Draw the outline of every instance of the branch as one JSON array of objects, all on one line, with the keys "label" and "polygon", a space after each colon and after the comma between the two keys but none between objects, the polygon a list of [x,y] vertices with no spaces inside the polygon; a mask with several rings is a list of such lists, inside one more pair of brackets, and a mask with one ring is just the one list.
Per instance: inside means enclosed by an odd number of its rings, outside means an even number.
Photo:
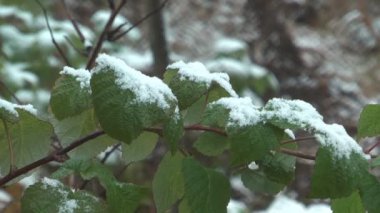
[{"label": "branch", "polygon": [[296,151],[289,149],[284,148],[280,148],[280,150],[279,151],[285,154],[291,155],[296,157],[310,160],[316,160],[316,157],[311,155],[309,155]]},{"label": "branch", "polygon": [[71,66],[69,61],[68,59],[61,48],[56,41],[53,34],[48,18],[47,12],[45,8],[39,0],[34,0],[38,3],[42,10],[44,14],[45,19],[50,35],[52,42],[58,51],[60,55],[66,64],[67,66]]},{"label": "branch", "polygon": [[301,137],[289,140],[283,141],[282,140],[281,145],[292,143],[294,143],[304,141],[315,140],[315,137],[313,136],[309,136],[305,137]]},{"label": "branch", "polygon": [[368,154],[374,149],[378,146],[380,145],[380,140],[378,141],[367,149],[365,152],[365,154]]},{"label": "branch", "polygon": [[[111,41],[115,41],[119,39],[128,33],[133,29],[140,25],[142,23],[147,19],[162,9],[166,4],[169,0],[165,0],[159,7],[153,10],[147,14],[142,18],[135,23],[133,25],[123,32],[122,32],[117,35],[112,36],[108,39]],[[119,25],[118,29],[120,27]]]},{"label": "branch", "polygon": [[220,135],[225,136],[227,136],[227,133],[224,131],[220,129],[209,127],[204,126],[200,125],[194,125],[190,126],[184,127],[185,130],[199,130],[204,131],[213,132]]},{"label": "branch", "polygon": [[62,0],[62,3],[64,7],[66,14],[68,18],[71,22],[80,39],[83,44],[85,40],[85,38],[79,27],[77,23],[73,18],[70,12],[69,11],[67,6],[65,0]]},{"label": "branch", "polygon": [[14,98],[18,105],[19,104],[23,104],[17,97],[9,88],[0,78],[0,85],[9,93],[12,98]]},{"label": "branch", "polygon": [[101,49],[108,32],[109,32],[110,28],[111,28],[115,18],[120,11],[123,6],[127,3],[127,0],[122,0],[122,1],[115,10],[113,10],[102,32],[98,39],[98,40],[95,46],[92,50],[90,54],[90,57],[86,66],[86,69],[89,70],[92,68],[99,53]]},{"label": "branch", "polygon": [[92,133],[71,143],[71,144],[64,148],[58,151],[52,153],[47,156],[40,159],[21,168],[17,169],[0,179],[0,187],[1,187],[10,181],[22,175],[27,173],[32,170],[38,167],[61,158],[69,152],[79,146],[83,144],[104,134],[105,134],[105,132],[101,130]]}]

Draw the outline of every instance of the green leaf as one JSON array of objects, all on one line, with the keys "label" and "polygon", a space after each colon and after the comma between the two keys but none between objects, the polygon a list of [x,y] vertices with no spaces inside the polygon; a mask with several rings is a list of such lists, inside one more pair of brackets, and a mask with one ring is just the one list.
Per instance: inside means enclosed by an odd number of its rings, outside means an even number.
[{"label": "green leaf", "polygon": [[186,109],[186,113],[184,117],[184,123],[187,124],[197,124],[201,122],[203,115],[204,112],[206,108],[207,102],[207,95],[204,95],[198,100],[196,102]]},{"label": "green leaf", "polygon": [[219,213],[226,212],[226,208],[230,198],[230,187],[228,179],[220,173],[210,169],[205,168],[193,159],[188,158],[183,160],[183,166],[182,170],[185,184],[184,197],[188,202],[190,211],[200,213],[207,213],[212,212]]},{"label": "green leaf", "polygon": [[157,210],[158,213],[163,213],[170,209],[172,205],[180,199],[181,199],[184,193],[184,182],[182,174],[182,164],[183,156],[178,153],[174,155],[166,154],[160,163],[153,180],[152,187],[154,199]]},{"label": "green leaf", "polygon": [[134,213],[139,205],[141,200],[147,193],[147,189],[143,187],[136,185],[128,183],[123,183],[113,182],[113,184],[108,185],[106,193],[107,193],[107,203],[109,208],[109,212],[122,213]]},{"label": "green leaf", "polygon": [[358,124],[358,138],[360,138],[376,136],[380,135],[380,105],[378,104],[369,104],[364,107],[360,115],[359,123]]},{"label": "green leaf", "polygon": [[183,120],[181,115],[178,111],[174,116],[172,116],[168,122],[164,124],[163,130],[163,134],[165,141],[169,147],[171,152],[174,154],[176,151],[179,143],[184,133],[184,127]]},{"label": "green leaf", "polygon": [[[50,103],[51,109],[56,118],[60,120],[69,117],[79,114],[84,111],[92,107],[91,98],[91,91],[88,85],[84,85],[84,82],[79,81],[77,77],[67,74],[63,74],[57,81],[52,91],[51,96]],[[84,72],[88,72],[88,75],[90,75],[89,71],[83,70],[75,70],[71,68],[65,67],[64,71],[68,69],[72,70],[73,73],[77,72],[79,73]]]},{"label": "green leaf", "polygon": [[230,110],[225,108],[224,106],[216,104],[209,104],[207,107],[202,120],[202,124],[208,125],[221,128],[225,128],[229,118],[229,114]]},{"label": "green leaf", "polygon": [[93,196],[85,192],[81,191],[73,192],[70,188],[63,185],[63,184],[56,180],[44,178],[42,182],[37,183],[27,188],[21,200],[21,208],[22,212],[39,213],[64,212],[75,212],[79,213],[83,212],[107,212],[104,202]]},{"label": "green leaf", "polygon": [[276,135],[276,128],[272,126],[268,125],[259,124],[254,126],[238,127],[229,129],[228,132],[230,142],[232,159],[232,165],[236,165],[245,164],[249,163],[253,161],[262,159],[269,151],[274,149],[279,146],[279,142]]},{"label": "green leaf", "polygon": [[[98,130],[98,123],[93,111],[94,110],[87,110],[75,116],[64,119],[59,121],[59,120],[52,119],[54,130],[58,138],[63,146],[67,146],[74,141],[91,133]],[[68,153],[71,158],[82,159],[87,159],[92,158],[96,156],[101,152],[111,145],[116,143],[116,141],[108,136],[104,134],[78,147],[72,151]]]},{"label": "green leaf", "polygon": [[169,84],[169,86],[178,100],[178,105],[181,110],[186,108],[190,106],[194,103],[200,98],[208,91],[209,87],[205,82],[196,82],[192,80],[184,78],[183,78],[179,75],[175,75],[172,79]]},{"label": "green leaf", "polygon": [[368,212],[369,213],[376,213],[379,211],[380,207],[380,183],[378,179],[374,176],[366,171],[362,171],[362,177],[360,181],[359,192],[364,205]]},{"label": "green leaf", "polygon": [[311,197],[316,198],[332,198],[332,199],[350,196],[358,186],[363,171],[368,168],[368,164],[364,158],[359,154],[355,153],[351,153],[350,158],[344,157],[340,159],[337,159],[334,154],[334,149],[329,147],[325,147],[321,146],[318,151],[313,174],[312,178],[311,189]]},{"label": "green leaf", "polygon": [[242,172],[241,179],[245,187],[251,190],[252,192],[257,193],[257,192],[262,193],[273,195],[274,195],[281,191],[285,186],[286,185],[271,180],[261,171],[254,171],[247,169]]},{"label": "green leaf", "polygon": [[[163,82],[156,78],[150,78],[129,67],[123,61],[105,55],[101,55],[97,66],[96,66],[91,79],[92,96],[96,114],[102,127],[107,134],[116,139],[129,143],[140,135],[144,128],[147,128],[157,124],[163,123],[169,119],[174,113],[176,106],[176,99],[167,86]],[[111,63],[120,65],[116,66]]]},{"label": "green leaf", "polygon": [[[293,156],[288,155],[278,152],[274,152],[276,153],[269,153],[260,161],[258,163],[260,167],[268,178],[273,181],[284,184],[288,184],[292,181],[294,177],[296,158]],[[287,144],[283,146],[282,147],[290,149],[296,149],[297,145],[295,144]]]},{"label": "green leaf", "polygon": [[365,213],[365,210],[361,201],[361,199],[358,192],[356,191],[348,197],[332,200],[331,207],[334,213]]},{"label": "green leaf", "polygon": [[145,159],[148,155],[152,153],[152,152],[156,146],[158,139],[158,135],[154,133],[150,132],[144,132],[130,144],[122,144],[122,156],[126,164],[127,164]]},{"label": "green leaf", "polygon": [[194,148],[195,148],[201,153],[208,156],[216,156],[222,154],[225,150],[229,148],[229,144],[227,138],[228,137],[223,136],[210,132],[203,132],[198,138],[195,142],[194,144]]},{"label": "green leaf", "polygon": [[[53,129],[51,125],[47,122],[39,119],[33,114],[23,109],[16,109],[19,116],[19,121],[15,123],[7,123],[9,135],[11,141],[14,160],[15,166],[19,168],[37,160],[44,156],[48,154],[51,147],[51,137],[53,133]],[[10,153],[8,146],[7,137],[4,125],[1,121],[0,126],[0,173],[4,174],[9,171],[10,159]]]},{"label": "green leaf", "polygon": [[380,157],[378,157],[376,158],[371,160],[370,165],[372,168],[377,167],[379,167],[380,165]]}]

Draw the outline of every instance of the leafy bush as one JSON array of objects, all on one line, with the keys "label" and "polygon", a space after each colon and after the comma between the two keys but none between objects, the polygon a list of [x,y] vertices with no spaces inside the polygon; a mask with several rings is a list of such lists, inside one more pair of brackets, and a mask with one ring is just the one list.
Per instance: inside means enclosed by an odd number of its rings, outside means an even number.
[{"label": "leafy bush", "polygon": [[[157,212],[166,212],[176,207],[181,212],[225,212],[231,196],[230,176],[240,176],[245,187],[254,192],[277,194],[293,181],[297,157],[316,161],[311,181],[310,198],[331,198],[333,212],[362,211],[377,212],[380,207],[380,184],[376,177],[370,173],[370,169],[379,166],[380,158],[372,159],[369,153],[378,143],[364,153],[358,143],[348,135],[341,125],[324,123],[323,118],[311,105],[301,100],[271,99],[262,107],[255,106],[249,98],[239,97],[232,87],[227,73],[209,72],[201,62],[185,63],[181,61],[169,65],[163,80],[148,76],[128,66],[122,59],[106,54],[99,54],[100,49],[93,49],[86,68],[63,67],[51,93],[48,115],[39,113],[32,105],[15,104],[0,98],[0,186],[14,182],[37,167],[53,162],[59,162],[59,168],[50,176],[27,188],[21,200],[23,212],[134,212],[143,203],[154,203]],[[104,163],[113,151],[122,149],[122,157],[126,165],[148,159],[157,146],[160,150],[161,160],[152,180],[142,184],[120,181]],[[360,138],[380,135],[379,121],[380,105],[369,105],[363,110],[358,126]],[[293,138],[292,130],[303,130],[312,135],[320,145],[315,157],[297,151],[297,138]],[[85,190],[76,190],[63,184],[66,176],[78,175],[85,180],[83,187],[77,187],[84,189],[87,181],[96,178],[104,191],[96,196]],[[185,132],[199,131],[197,140],[191,144],[184,143]],[[100,162],[95,157],[107,147],[111,147]],[[204,157],[215,159],[213,164],[205,164]],[[110,19],[118,13],[118,7],[113,12]],[[103,32],[110,30],[106,25]],[[53,137],[55,147],[51,147]],[[103,40],[99,39],[100,47]],[[254,169],[252,163],[257,165]]]}]

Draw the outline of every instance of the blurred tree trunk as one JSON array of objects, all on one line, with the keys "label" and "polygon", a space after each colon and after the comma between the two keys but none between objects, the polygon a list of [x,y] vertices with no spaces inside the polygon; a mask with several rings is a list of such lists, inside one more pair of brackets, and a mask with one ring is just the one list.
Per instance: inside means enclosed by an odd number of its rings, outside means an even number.
[{"label": "blurred tree trunk", "polygon": [[[163,77],[163,74],[169,62],[166,38],[165,35],[165,30],[163,18],[162,14],[162,10],[159,10],[153,15],[148,19],[149,25],[149,39],[154,61],[153,71],[153,75],[160,77]],[[157,0],[146,0],[146,7],[147,9],[146,14],[160,7],[161,1]]]}]

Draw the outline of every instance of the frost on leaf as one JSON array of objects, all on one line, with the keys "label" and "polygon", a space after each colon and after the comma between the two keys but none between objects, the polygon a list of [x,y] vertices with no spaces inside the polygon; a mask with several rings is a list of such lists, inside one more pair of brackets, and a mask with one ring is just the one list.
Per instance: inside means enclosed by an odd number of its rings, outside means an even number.
[{"label": "frost on leaf", "polygon": [[89,91],[89,93],[91,93],[90,84],[91,75],[89,71],[84,69],[74,69],[70,67],[65,66],[63,70],[63,71],[60,72],[61,75],[66,75],[74,77],[76,81],[78,81],[80,85],[80,88]]}]

